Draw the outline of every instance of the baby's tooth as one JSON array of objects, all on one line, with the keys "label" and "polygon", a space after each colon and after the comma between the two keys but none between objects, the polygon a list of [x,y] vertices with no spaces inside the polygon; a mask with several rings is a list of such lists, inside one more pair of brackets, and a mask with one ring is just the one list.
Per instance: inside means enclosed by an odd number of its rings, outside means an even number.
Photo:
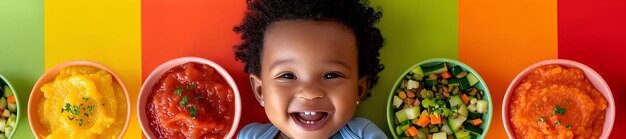
[{"label": "baby's tooth", "polygon": [[315,115],[317,113],[315,112],[310,112],[311,115]]},{"label": "baby's tooth", "polygon": [[305,115],[310,115],[310,112],[305,112],[304,111]]}]

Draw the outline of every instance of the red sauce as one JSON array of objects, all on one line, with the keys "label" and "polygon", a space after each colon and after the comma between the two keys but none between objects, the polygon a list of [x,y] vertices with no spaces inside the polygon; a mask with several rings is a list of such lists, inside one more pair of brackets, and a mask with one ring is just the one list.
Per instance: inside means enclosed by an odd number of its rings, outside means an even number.
[{"label": "red sauce", "polygon": [[157,138],[166,139],[193,138],[223,138],[230,130],[234,115],[234,98],[233,91],[221,75],[210,66],[202,64],[190,62],[173,68],[163,74],[159,81],[153,86],[152,93],[148,100],[146,113],[149,121],[151,129]]}]

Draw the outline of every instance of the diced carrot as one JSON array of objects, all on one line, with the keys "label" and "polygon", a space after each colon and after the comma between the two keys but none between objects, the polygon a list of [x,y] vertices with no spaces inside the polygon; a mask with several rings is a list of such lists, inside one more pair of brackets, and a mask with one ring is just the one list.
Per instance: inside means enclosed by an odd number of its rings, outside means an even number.
[{"label": "diced carrot", "polygon": [[447,79],[452,77],[450,73],[447,71],[442,73],[441,74],[441,75],[443,79]]},{"label": "diced carrot", "polygon": [[461,97],[465,104],[467,104],[469,101],[469,99],[467,95],[465,94],[464,93]]},{"label": "diced carrot", "polygon": [[10,103],[16,103],[16,101],[15,96],[10,96],[8,97],[7,98],[7,102]]},{"label": "diced carrot", "polygon": [[429,126],[428,125],[430,122],[429,118],[426,116],[420,116],[420,118],[418,119],[416,124],[423,127]]},{"label": "diced carrot", "polygon": [[448,138],[446,139],[454,139],[454,136],[448,136]]},{"label": "diced carrot", "polygon": [[441,120],[441,116],[433,114],[430,114],[431,125],[432,124],[441,124],[442,118]]},{"label": "diced carrot", "polygon": [[479,118],[472,120],[473,125],[476,126],[480,125],[483,121]]},{"label": "diced carrot", "polygon": [[415,92],[411,91],[412,90],[407,90],[407,92],[406,92],[408,97],[413,98],[415,97]]},{"label": "diced carrot", "polygon": [[427,135],[428,139],[432,139],[433,134],[432,136],[432,134],[429,134]]},{"label": "diced carrot", "polygon": [[399,96],[401,99],[405,99],[407,97],[405,93],[406,92],[401,91],[399,94]]},{"label": "diced carrot", "polygon": [[407,130],[407,134],[408,132],[409,136],[415,136],[420,132],[413,126],[409,127]]}]

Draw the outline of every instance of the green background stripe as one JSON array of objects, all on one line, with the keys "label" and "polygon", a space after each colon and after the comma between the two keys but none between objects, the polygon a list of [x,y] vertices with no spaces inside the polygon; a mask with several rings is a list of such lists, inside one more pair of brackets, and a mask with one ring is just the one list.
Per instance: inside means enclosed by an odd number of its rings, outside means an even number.
[{"label": "green background stripe", "polygon": [[0,71],[13,85],[19,98],[20,108],[20,121],[13,138],[22,139],[26,139],[35,138],[32,133],[28,122],[26,108],[32,86],[43,72],[44,67],[43,50],[44,52],[43,39],[43,0],[0,0]]},{"label": "green background stripe", "polygon": [[391,137],[386,120],[386,103],[389,91],[395,81],[404,71],[420,61],[432,58],[441,57],[454,59],[458,59],[458,1],[454,0],[413,0],[409,1],[403,0],[372,0],[372,6],[377,7],[382,7],[383,17],[378,25],[380,28],[385,39],[385,43],[380,56],[381,62],[385,65],[385,69],[379,75],[380,78],[377,85],[371,91],[373,96],[367,99],[359,108],[356,115],[367,118],[372,121],[379,127],[389,136]]}]

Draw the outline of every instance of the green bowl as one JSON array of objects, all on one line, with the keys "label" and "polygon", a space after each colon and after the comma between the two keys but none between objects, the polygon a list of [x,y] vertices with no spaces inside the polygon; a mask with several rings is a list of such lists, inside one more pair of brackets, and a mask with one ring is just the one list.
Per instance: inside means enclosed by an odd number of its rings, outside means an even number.
[{"label": "green bowl", "polygon": [[489,90],[486,84],[482,78],[477,72],[467,65],[459,61],[445,58],[434,58],[432,59],[424,60],[412,66],[404,72],[398,78],[395,82],[390,91],[387,103],[387,121],[390,132],[394,138],[399,138],[395,131],[395,113],[393,110],[392,105],[393,96],[397,87],[401,82],[404,77],[413,69],[419,66],[430,66],[438,64],[444,62],[448,63],[450,67],[456,66],[460,66],[464,70],[474,74],[480,82],[473,86],[478,89],[482,89],[485,92],[484,99],[488,101],[489,108],[487,114],[483,114],[483,123],[480,127],[484,129],[483,134],[477,137],[480,139],[484,138],[488,131],[491,122],[493,110],[493,106],[492,101]]},{"label": "green bowl", "polygon": [[11,132],[7,138],[12,138],[15,133],[17,127],[18,127],[21,115],[20,112],[21,112],[20,105],[20,101],[19,97],[16,92],[16,90],[8,80],[6,77],[1,74],[0,75],[0,87],[4,87],[4,85],[7,85],[11,90],[16,99],[16,117],[15,126],[13,130]]}]

